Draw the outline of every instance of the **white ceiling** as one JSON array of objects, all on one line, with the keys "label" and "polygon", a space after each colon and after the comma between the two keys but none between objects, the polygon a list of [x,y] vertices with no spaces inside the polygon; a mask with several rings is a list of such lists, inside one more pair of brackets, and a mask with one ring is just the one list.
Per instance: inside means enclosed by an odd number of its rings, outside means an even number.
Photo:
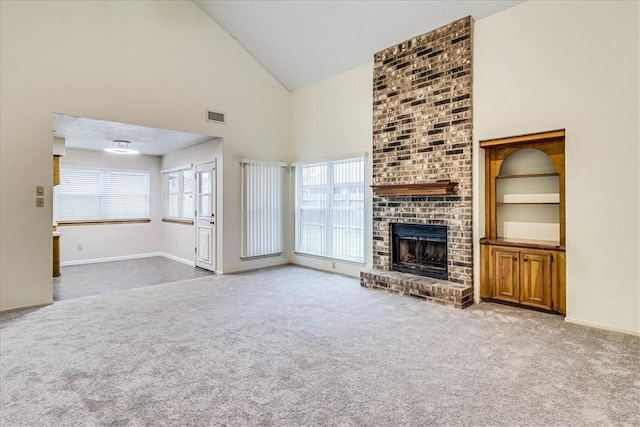
[{"label": "white ceiling", "polygon": [[374,53],[469,15],[477,20],[518,4],[523,0],[429,1],[277,1],[270,0],[250,1],[219,1],[193,0],[215,20],[279,81],[291,91],[304,87],[371,61]]},{"label": "white ceiling", "polygon": [[111,147],[113,140],[119,139],[131,141],[131,148],[137,150],[142,154],[151,155],[161,155],[214,139],[215,137],[135,125],[60,114],[55,113],[54,118],[54,137],[65,138],[65,147],[70,148],[100,150]]}]

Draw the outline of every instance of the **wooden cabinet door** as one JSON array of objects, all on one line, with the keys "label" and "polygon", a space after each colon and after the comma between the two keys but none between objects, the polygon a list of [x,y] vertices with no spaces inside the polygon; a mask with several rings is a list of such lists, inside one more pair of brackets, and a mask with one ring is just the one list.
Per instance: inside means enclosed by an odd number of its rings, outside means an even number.
[{"label": "wooden cabinet door", "polygon": [[530,306],[551,310],[552,306],[551,288],[552,282],[552,270],[551,266],[552,260],[552,256],[550,253],[541,251],[523,251],[521,253],[520,269],[521,267],[521,303]]},{"label": "wooden cabinet door", "polygon": [[516,303],[520,302],[519,266],[518,257],[520,251],[506,248],[491,248],[490,275],[493,287],[493,299]]}]

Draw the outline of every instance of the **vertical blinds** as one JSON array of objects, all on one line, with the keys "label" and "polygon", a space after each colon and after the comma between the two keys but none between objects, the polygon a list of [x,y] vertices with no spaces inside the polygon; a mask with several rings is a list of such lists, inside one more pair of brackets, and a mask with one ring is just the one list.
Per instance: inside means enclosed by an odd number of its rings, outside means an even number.
[{"label": "vertical blinds", "polygon": [[295,182],[296,196],[296,252],[325,257],[358,262],[364,262],[364,208],[365,186],[365,157],[359,157],[332,161],[315,163],[296,166]]},{"label": "vertical blinds", "polygon": [[144,219],[149,219],[149,196],[150,170],[126,170],[61,167],[61,184],[55,187],[55,218],[57,222],[72,221],[86,221]]},{"label": "vertical blinds", "polygon": [[242,258],[277,255],[284,251],[283,221],[284,215],[284,198],[286,167],[285,163],[265,162],[255,160],[243,159],[242,164],[242,212],[243,216],[242,251]]}]

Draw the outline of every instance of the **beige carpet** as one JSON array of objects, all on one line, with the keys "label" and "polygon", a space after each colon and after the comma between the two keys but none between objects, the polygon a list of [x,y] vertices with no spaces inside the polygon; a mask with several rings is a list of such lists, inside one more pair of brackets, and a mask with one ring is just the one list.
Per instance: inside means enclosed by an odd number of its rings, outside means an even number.
[{"label": "beige carpet", "polygon": [[278,426],[515,425],[640,426],[640,338],[567,324],[560,317],[492,304],[480,304],[462,311],[417,299],[361,288],[357,280],[290,266],[236,275],[209,277],[65,301],[44,308],[0,316],[0,424],[4,426],[140,426],[185,425]]}]

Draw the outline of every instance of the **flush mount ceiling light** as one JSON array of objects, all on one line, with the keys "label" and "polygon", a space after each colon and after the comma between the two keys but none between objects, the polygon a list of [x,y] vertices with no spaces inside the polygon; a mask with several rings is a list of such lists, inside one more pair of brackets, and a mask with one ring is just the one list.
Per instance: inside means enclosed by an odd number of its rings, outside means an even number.
[{"label": "flush mount ceiling light", "polygon": [[126,140],[113,140],[111,148],[104,149],[104,151],[117,154],[138,154],[139,151],[131,149],[131,142]]}]

